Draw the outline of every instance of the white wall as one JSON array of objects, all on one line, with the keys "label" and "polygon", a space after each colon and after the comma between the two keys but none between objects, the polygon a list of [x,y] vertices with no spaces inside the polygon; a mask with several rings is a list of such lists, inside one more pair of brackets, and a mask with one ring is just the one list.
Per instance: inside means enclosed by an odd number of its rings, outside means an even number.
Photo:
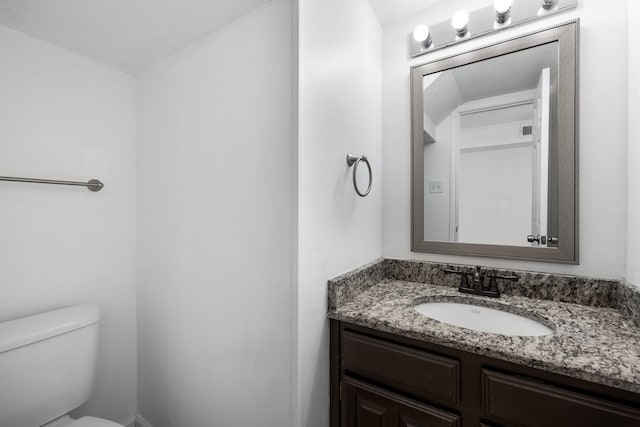
[{"label": "white wall", "polygon": [[106,184],[102,191],[93,193],[83,188],[13,183],[0,183],[0,311],[0,321],[81,302],[96,304],[102,309],[96,386],[93,397],[76,415],[88,413],[122,422],[136,413],[135,247],[136,145],[136,84],[134,79],[120,72],[17,32],[0,26],[0,175],[84,181],[96,177]]},{"label": "white wall", "polygon": [[629,66],[628,79],[629,88],[628,93],[628,119],[628,192],[629,204],[628,208],[627,259],[627,279],[631,282],[640,286],[640,130],[638,126],[638,117],[640,117],[640,83],[637,79],[640,75],[640,2],[633,0],[629,0],[628,21],[629,38],[628,43]]},{"label": "white wall", "polygon": [[[378,258],[381,254],[381,140],[380,57],[381,27],[367,0],[299,0],[299,55],[298,214],[298,307],[297,408],[296,427],[328,426],[329,409],[329,339],[327,318],[327,279]],[[373,187],[368,197],[360,198],[354,191],[351,180],[351,170],[346,167],[347,152],[366,155],[371,161],[374,176]]]},{"label": "white wall", "polygon": [[[448,19],[460,8],[472,9],[479,6],[477,1],[463,0],[440,3],[410,18],[383,27],[383,63],[382,67],[383,95],[382,133],[383,145],[383,255],[389,257],[451,262],[574,274],[619,278],[625,276],[627,199],[626,143],[627,135],[627,51],[626,47],[627,27],[625,20],[621,21],[619,8],[605,8],[597,0],[583,0],[578,10],[531,25],[506,31],[502,34],[483,38],[412,60],[407,60],[407,36],[418,23],[434,24]],[[581,17],[580,88],[581,123],[580,132],[580,266],[415,253],[410,252],[411,207],[410,180],[410,108],[409,69],[411,65],[420,64],[508,37],[576,17]],[[608,52],[604,61],[602,52]]]},{"label": "white wall", "polygon": [[293,352],[292,241],[294,203],[292,167],[292,51],[292,10],[290,0],[274,0],[162,63],[140,78],[139,202],[138,206],[139,254],[139,413],[155,427],[278,426],[292,425],[292,358]]}]

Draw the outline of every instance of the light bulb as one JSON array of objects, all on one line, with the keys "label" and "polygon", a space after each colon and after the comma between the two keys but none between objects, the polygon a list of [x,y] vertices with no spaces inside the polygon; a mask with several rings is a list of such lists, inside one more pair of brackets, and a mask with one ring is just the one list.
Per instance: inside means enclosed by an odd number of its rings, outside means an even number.
[{"label": "light bulb", "polygon": [[456,31],[458,37],[464,37],[468,31],[467,27],[469,20],[469,14],[466,10],[461,10],[456,12],[453,17],[451,21],[452,26]]},{"label": "light bulb", "polygon": [[418,42],[423,42],[429,38],[430,32],[429,27],[425,25],[420,25],[415,28],[413,35],[414,39]]},{"label": "light bulb", "polygon": [[509,25],[511,21],[511,7],[513,3],[513,0],[495,0],[494,5],[496,12],[496,20],[495,18],[494,29],[502,26]]},{"label": "light bulb", "polygon": [[419,25],[414,29],[413,36],[414,40],[422,44],[426,48],[430,47],[432,43],[429,27],[426,25]]},{"label": "light bulb", "polygon": [[494,7],[497,13],[502,14],[504,14],[509,11],[513,4],[513,0],[495,0],[494,3]]}]

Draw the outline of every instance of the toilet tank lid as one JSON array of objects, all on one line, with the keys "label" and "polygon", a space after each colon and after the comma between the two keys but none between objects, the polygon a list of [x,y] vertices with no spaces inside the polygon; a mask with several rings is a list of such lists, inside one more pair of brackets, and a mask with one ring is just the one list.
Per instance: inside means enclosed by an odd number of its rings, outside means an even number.
[{"label": "toilet tank lid", "polygon": [[100,311],[98,307],[91,305],[77,305],[21,318],[0,323],[0,353],[8,351],[75,330],[97,323],[100,319]]}]

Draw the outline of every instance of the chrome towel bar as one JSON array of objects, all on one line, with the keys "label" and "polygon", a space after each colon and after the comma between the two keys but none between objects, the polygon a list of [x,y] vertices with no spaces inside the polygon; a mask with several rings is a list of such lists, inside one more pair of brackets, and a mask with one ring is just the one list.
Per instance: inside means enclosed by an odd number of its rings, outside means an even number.
[{"label": "chrome towel bar", "polygon": [[[353,182],[354,188],[357,194],[361,197],[366,197],[370,193],[373,179],[371,166],[366,156],[356,156],[350,153],[347,156],[347,164],[350,168],[353,164]],[[358,188],[356,176],[357,172],[357,168],[362,160],[367,166],[369,175],[369,182],[368,187],[364,193]]]},{"label": "chrome towel bar", "polygon": [[101,181],[94,179],[87,182],[66,181],[56,180],[38,179],[28,178],[12,177],[0,176],[0,181],[31,183],[51,184],[58,185],[81,186],[87,187],[91,191],[96,192],[101,190],[105,186]]}]

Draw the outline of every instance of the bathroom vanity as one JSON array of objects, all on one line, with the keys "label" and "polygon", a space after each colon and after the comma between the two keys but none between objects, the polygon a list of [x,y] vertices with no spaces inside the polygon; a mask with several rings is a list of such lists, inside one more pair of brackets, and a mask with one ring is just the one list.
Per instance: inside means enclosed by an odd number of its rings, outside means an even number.
[{"label": "bathroom vanity", "polygon": [[[519,283],[500,283],[501,299],[459,295],[455,278],[445,275],[443,265],[408,261],[382,260],[329,282],[329,316],[331,320],[331,426],[529,426],[533,427],[574,426],[640,426],[640,328],[631,318],[637,314],[639,295],[625,285],[614,281],[520,272],[503,272],[520,275]],[[541,336],[509,336],[470,330],[434,320],[416,311],[415,306],[429,301],[473,303],[529,317],[550,327],[554,333]]]},{"label": "bathroom vanity", "polygon": [[[329,281],[329,309],[331,341],[331,426],[336,427],[478,427],[640,427],[640,290],[618,281],[494,269],[484,272],[480,268],[384,259]],[[580,21],[574,20],[523,35],[410,67],[412,141],[411,196],[412,204],[411,251],[571,264],[579,264],[579,71]],[[506,313],[540,326],[540,334],[521,329],[506,331],[499,328],[512,320],[497,320]],[[419,55],[446,46],[433,41],[427,32],[414,40],[423,42]],[[475,22],[490,22],[501,15],[497,8],[485,17],[477,10]],[[438,316],[430,309],[451,303]],[[546,17],[542,10],[535,19]]]}]

